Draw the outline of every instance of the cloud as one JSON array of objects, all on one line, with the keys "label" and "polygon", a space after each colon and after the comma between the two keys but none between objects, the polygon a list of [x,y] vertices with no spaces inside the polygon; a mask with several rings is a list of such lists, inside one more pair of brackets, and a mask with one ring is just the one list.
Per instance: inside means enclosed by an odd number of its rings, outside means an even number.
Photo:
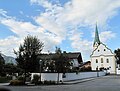
[{"label": "cloud", "polygon": [[[6,18],[4,17],[1,21],[1,23],[7,26],[10,30],[16,34],[18,39],[23,39],[26,35],[30,34],[38,36],[45,44],[44,52],[45,51],[47,51],[55,46],[60,44],[64,40],[65,40],[67,36],[71,41],[71,45],[77,52],[77,50],[82,52],[90,54],[90,52],[92,49],[92,41],[88,41],[90,40],[83,38],[85,30],[84,32],[81,28],[82,27],[88,27],[90,28],[94,26],[95,26],[96,21],[98,23],[100,27],[107,25],[107,22],[113,17],[117,14],[120,7],[120,0],[71,0],[62,5],[58,2],[56,3],[52,3],[52,1],[48,0],[30,0],[32,6],[33,4],[38,4],[44,8],[44,12],[40,12],[40,14],[36,16],[33,16],[33,21],[38,24],[36,25],[35,25],[31,22],[20,21],[12,17]],[[109,31],[103,31],[101,34],[101,40],[106,41],[107,41],[110,36],[110,38],[114,38],[114,33]],[[8,17],[6,14],[8,13],[3,10],[1,10],[2,14],[3,15]],[[106,33],[109,37],[104,37]]]},{"label": "cloud", "polygon": [[13,50],[14,49],[18,49],[18,45],[23,42],[22,41],[21,39],[14,36],[10,36],[4,39],[0,39],[0,51],[4,54],[12,56],[15,56]]},{"label": "cloud", "polygon": [[37,4],[44,7],[45,8],[50,8],[54,6],[48,1],[50,0],[30,0],[31,4]]},{"label": "cloud", "polygon": [[65,35],[66,31],[63,26],[58,25],[54,20],[50,19],[52,17],[48,14],[50,13],[45,13],[41,15],[37,17],[36,16],[35,22],[36,20],[36,23],[43,27],[44,27],[44,29],[53,34],[60,37],[62,38],[60,39],[64,38],[64,37],[66,34]]},{"label": "cloud", "polygon": [[36,28],[38,28],[29,22],[26,22],[18,21],[12,18],[10,19],[3,19],[2,18],[1,23],[9,27],[11,31],[19,36],[23,36],[23,37],[27,34],[34,32],[36,32]]},{"label": "cloud", "polygon": [[71,0],[71,1],[65,4],[64,9],[61,15],[62,15],[62,17],[65,22],[69,22],[73,25],[78,25],[82,26],[89,25],[94,25],[96,22],[97,20],[98,24],[102,25],[106,24],[108,19],[112,18],[113,16],[117,14],[117,10],[120,6],[120,0],[112,1],[114,0],[89,0],[91,1],[87,0]]},{"label": "cloud", "polygon": [[100,40],[104,43],[105,43],[113,38],[117,37],[116,36],[116,34],[111,31],[104,31],[100,33]]},{"label": "cloud", "polygon": [[[61,37],[49,32],[47,32],[45,28],[40,26],[36,26],[34,25],[30,22],[26,22],[15,20],[14,18],[8,19],[5,18],[1,20],[1,23],[7,26],[11,31],[17,35],[17,37],[13,36],[15,37],[11,37],[11,36],[4,39],[0,39],[1,49],[6,55],[6,53],[9,55],[13,55],[13,52],[12,51],[7,53],[7,52],[8,51],[4,49],[7,48],[5,49],[11,48],[8,50],[13,50],[13,48],[18,48],[20,43],[18,40],[23,40],[28,34],[35,36],[36,36],[43,42],[45,46],[43,52],[47,52],[48,50],[51,51],[53,47],[54,47],[62,42],[62,38]],[[24,41],[20,42],[22,43]],[[2,43],[3,42],[5,43]]]},{"label": "cloud", "polygon": [[[80,33],[76,31],[73,31],[70,36],[69,39],[72,41],[71,46],[76,50],[74,51],[78,51],[82,53],[83,57],[83,58],[88,57],[89,58],[90,53],[91,55],[92,47],[92,41],[89,41],[85,39],[83,39],[83,33]],[[89,55],[88,56],[88,54],[89,54]]]},{"label": "cloud", "polygon": [[0,9],[0,15],[5,16],[6,16],[7,13],[8,12],[2,9]]}]

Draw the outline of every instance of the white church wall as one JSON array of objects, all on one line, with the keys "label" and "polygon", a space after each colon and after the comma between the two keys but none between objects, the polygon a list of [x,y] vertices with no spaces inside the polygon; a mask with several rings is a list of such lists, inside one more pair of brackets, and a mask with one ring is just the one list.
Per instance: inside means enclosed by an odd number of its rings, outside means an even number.
[{"label": "white church wall", "polygon": [[[91,61],[92,59],[91,64],[92,70],[96,70],[97,66],[99,68],[103,67],[110,70],[110,74],[111,73],[115,74],[116,72],[116,68],[115,57],[113,56],[101,56],[99,57],[92,57]],[[103,58],[103,63],[101,63],[101,58]],[[96,58],[98,61],[98,63],[96,63]],[[109,63],[107,63],[107,58],[109,61]]]},{"label": "white church wall", "polygon": [[105,55],[113,55],[113,54],[110,49],[106,48],[107,47],[103,44],[100,44],[97,49],[93,52],[92,56],[96,56]]},{"label": "white church wall", "polygon": [[[96,50],[95,50],[91,56],[91,64],[92,70],[96,70],[97,66],[99,68],[103,67],[107,69],[109,69],[109,70],[111,74],[115,74],[116,72],[116,66],[115,57],[113,53],[112,53],[110,49],[106,48],[107,47],[103,44],[100,44]],[[103,59],[103,63],[101,63],[101,59]],[[96,63],[96,58],[98,61],[98,63]],[[107,62],[107,58],[108,60],[110,62]]]}]

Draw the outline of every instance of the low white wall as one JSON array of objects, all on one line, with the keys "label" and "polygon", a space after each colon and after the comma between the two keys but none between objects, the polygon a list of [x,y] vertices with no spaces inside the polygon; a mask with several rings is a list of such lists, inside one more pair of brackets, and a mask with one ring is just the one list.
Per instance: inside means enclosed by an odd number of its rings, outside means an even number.
[{"label": "low white wall", "polygon": [[[41,81],[46,81],[44,80],[51,81],[49,80],[53,81],[57,81],[58,79],[58,73],[41,73]],[[33,79],[33,75],[38,74],[36,75],[40,75],[40,73],[32,73],[31,77],[31,81]],[[63,80],[62,77],[62,73],[59,73],[59,81],[62,80]]]},{"label": "low white wall", "polygon": [[[66,78],[63,78],[63,82],[64,81],[74,80],[87,78],[93,77],[97,77],[97,72],[81,72],[77,74],[75,73],[66,73]],[[104,76],[105,74],[105,72],[101,71],[103,72],[98,72],[99,76]]]},{"label": "low white wall", "polygon": [[118,68],[116,70],[118,75],[119,73],[120,75],[120,69]]},{"label": "low white wall", "polygon": [[[67,81],[81,79],[93,77],[97,77],[97,72],[81,72],[77,74],[75,73],[68,73],[64,74],[66,75],[66,78],[62,78],[62,73],[59,73],[59,81],[62,80],[63,81]],[[51,80],[52,81],[57,81],[58,75],[58,73],[41,73],[41,81],[47,80],[47,81]],[[103,72],[98,72],[99,76],[104,76],[105,74],[105,72],[101,71]],[[40,75],[40,73],[32,73],[31,80],[33,79],[33,75],[35,74]]]}]

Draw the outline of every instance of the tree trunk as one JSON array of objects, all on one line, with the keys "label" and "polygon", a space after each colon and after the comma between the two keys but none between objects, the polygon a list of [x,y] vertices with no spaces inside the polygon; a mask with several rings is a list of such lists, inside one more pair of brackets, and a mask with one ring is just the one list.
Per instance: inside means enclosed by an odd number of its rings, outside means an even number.
[{"label": "tree trunk", "polygon": [[57,84],[59,84],[59,71],[58,73]]},{"label": "tree trunk", "polygon": [[26,82],[26,70],[25,68],[24,75],[24,85]]}]

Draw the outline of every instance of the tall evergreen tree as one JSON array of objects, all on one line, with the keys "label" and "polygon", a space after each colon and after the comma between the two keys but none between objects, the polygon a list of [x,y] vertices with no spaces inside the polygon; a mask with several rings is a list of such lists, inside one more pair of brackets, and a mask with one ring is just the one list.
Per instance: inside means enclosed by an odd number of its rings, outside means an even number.
[{"label": "tall evergreen tree", "polygon": [[16,60],[19,67],[24,70],[25,76],[27,72],[34,72],[39,71],[39,60],[40,60],[38,56],[40,55],[43,48],[43,45],[45,45],[41,42],[40,41],[37,37],[31,36],[30,35],[28,36],[24,39],[24,41],[23,45],[20,45],[19,49],[20,50],[16,52],[15,50],[15,53],[17,56]]}]

